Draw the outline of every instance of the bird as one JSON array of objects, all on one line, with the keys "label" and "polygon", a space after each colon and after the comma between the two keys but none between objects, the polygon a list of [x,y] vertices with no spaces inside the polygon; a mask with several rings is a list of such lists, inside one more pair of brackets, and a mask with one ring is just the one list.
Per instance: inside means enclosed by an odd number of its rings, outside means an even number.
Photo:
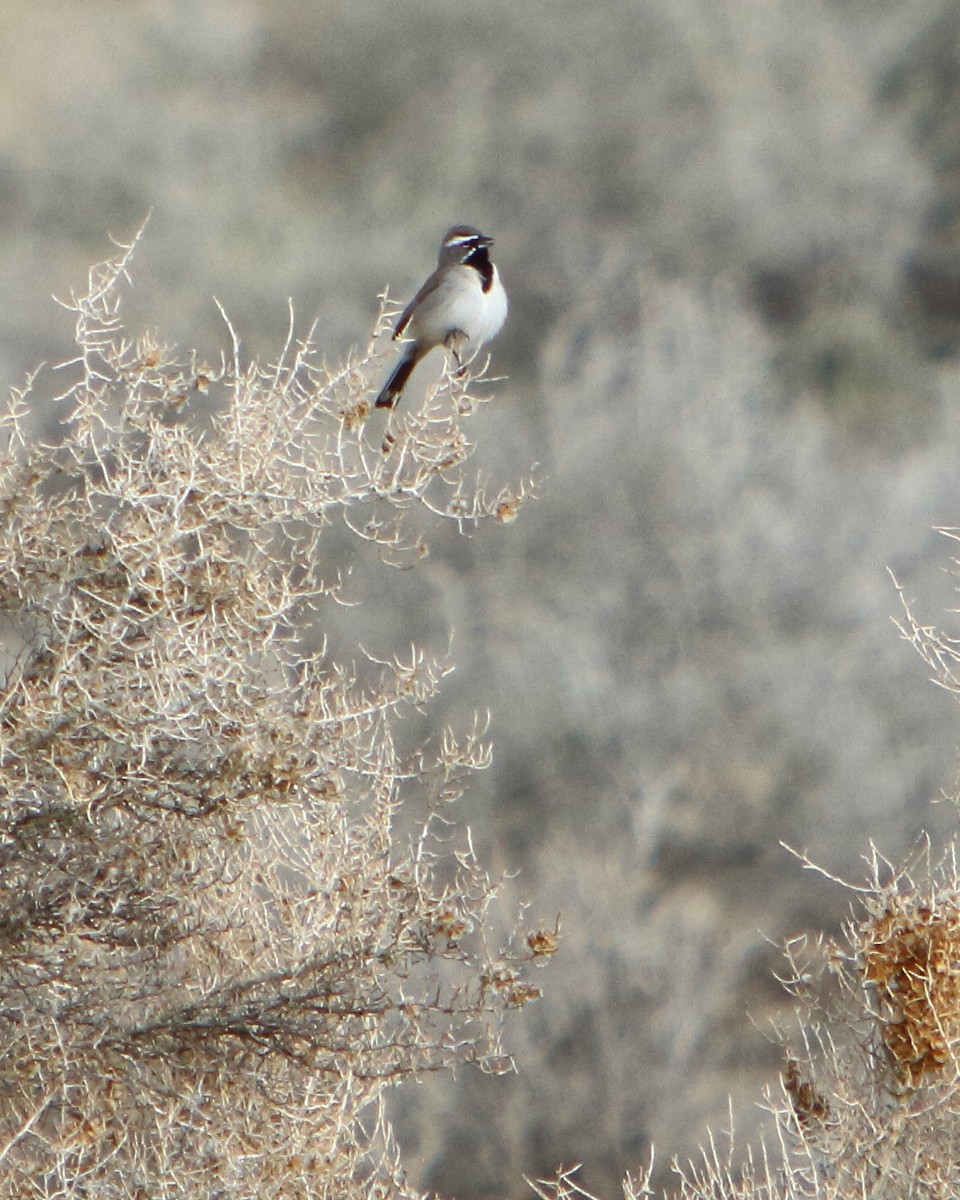
[{"label": "bird", "polygon": [[375,402],[377,408],[394,408],[416,364],[435,347],[443,346],[453,352],[459,365],[464,346],[468,343],[472,357],[501,330],[507,316],[508,300],[496,267],[488,255],[494,239],[467,225],[454,225],[445,234],[441,243],[436,268],[400,315],[393,333],[393,340],[405,338],[407,343],[402,356],[382,388]]}]

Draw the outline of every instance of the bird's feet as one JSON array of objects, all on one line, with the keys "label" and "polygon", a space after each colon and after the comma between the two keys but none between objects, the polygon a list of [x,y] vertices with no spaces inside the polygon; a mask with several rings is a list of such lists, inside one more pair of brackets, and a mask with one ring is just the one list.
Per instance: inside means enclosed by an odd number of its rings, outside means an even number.
[{"label": "bird's feet", "polygon": [[462,356],[463,349],[469,341],[468,335],[461,330],[455,328],[448,333],[444,342],[445,347],[452,353],[457,365],[456,377],[462,377],[466,369]]}]

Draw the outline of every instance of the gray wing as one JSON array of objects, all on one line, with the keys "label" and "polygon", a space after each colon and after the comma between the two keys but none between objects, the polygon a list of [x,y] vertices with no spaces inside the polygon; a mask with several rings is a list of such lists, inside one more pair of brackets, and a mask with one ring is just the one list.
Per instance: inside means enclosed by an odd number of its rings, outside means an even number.
[{"label": "gray wing", "polygon": [[403,311],[395,327],[393,337],[394,341],[402,336],[415,310],[428,295],[435,291],[439,284],[440,279],[439,272],[435,271],[424,283]]}]

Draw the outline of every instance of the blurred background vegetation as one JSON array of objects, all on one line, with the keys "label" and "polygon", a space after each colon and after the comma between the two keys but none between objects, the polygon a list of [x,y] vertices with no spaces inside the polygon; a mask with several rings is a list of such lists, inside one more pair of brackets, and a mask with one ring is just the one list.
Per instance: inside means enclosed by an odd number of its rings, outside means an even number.
[{"label": "blurred background vegetation", "polygon": [[213,356],[228,343],[211,295],[223,302],[250,352],[269,358],[281,346],[291,296],[302,330],[317,316],[319,343],[331,364],[370,333],[382,287],[403,300],[431,267],[442,230],[464,220],[491,232],[511,300],[511,320],[494,348],[497,399],[480,414],[482,464],[497,479],[539,464],[540,498],[508,532],[435,542],[431,559],[379,601],[359,566],[341,628],[325,630],[334,649],[389,655],[412,638],[442,652],[452,631],[457,671],[438,721],[490,708],[495,766],[474,784],[461,816],[535,921],[563,914],[563,951],[544,980],[547,995],[511,1029],[518,1075],[428,1080],[397,1095],[398,1134],[415,1183],[465,1198],[525,1194],[522,1178],[583,1160],[582,1183],[610,1195],[655,1139],[662,1162],[691,1153],[733,1098],[737,1125],[750,1132],[760,1089],[781,1065],[761,1026],[785,1002],[772,978],[779,938],[838,922],[847,901],[802,874],[779,840],[855,879],[871,838],[894,859],[924,830],[950,835],[956,810],[930,804],[954,779],[956,712],[889,621],[899,604],[888,567],[931,621],[955,603],[940,526],[960,522],[960,11],[946,0],[489,0],[469,7],[444,0],[5,0],[0,41],[0,365],[12,385],[39,361],[63,358],[70,330],[49,296],[67,294],[107,252],[107,235],[128,236],[153,209],[126,310],[127,324]]}]

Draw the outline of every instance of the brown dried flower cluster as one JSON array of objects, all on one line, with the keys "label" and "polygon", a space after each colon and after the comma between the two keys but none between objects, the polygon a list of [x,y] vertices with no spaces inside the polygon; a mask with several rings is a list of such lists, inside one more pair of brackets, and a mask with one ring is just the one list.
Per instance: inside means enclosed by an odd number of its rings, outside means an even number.
[{"label": "brown dried flower cluster", "polygon": [[911,893],[888,896],[885,911],[864,924],[863,971],[865,982],[876,987],[883,1019],[882,1036],[902,1081],[916,1087],[927,1076],[956,1071],[958,1040],[960,1036],[960,905],[957,893],[928,900]]}]

